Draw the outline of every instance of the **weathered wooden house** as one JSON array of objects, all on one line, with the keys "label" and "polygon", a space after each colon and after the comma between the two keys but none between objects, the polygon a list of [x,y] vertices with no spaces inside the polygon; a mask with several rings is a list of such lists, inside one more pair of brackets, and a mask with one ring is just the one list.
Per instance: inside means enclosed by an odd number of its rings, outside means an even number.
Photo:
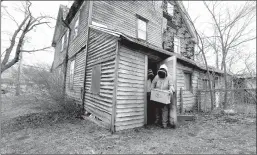
[{"label": "weathered wooden house", "polygon": [[[114,131],[138,127],[142,126],[147,123],[147,113],[146,90],[147,71],[150,67],[156,75],[159,66],[164,63],[167,65],[176,87],[176,98],[174,99],[178,107],[180,106],[180,88],[183,88],[183,107],[188,110],[192,109],[196,104],[196,89],[204,87],[206,80],[206,69],[193,60],[194,56],[194,49],[197,39],[191,24],[187,19],[187,13],[184,8],[182,2],[178,1],[75,1],[70,9],[63,6],[60,7],[53,40],[52,44],[55,48],[55,56],[51,71],[60,73],[60,76],[65,77],[65,91],[68,97],[73,99],[78,104],[82,105],[85,109],[93,115],[106,127]],[[217,70],[211,70],[217,78],[215,82],[216,86],[220,83],[222,72]]]}]

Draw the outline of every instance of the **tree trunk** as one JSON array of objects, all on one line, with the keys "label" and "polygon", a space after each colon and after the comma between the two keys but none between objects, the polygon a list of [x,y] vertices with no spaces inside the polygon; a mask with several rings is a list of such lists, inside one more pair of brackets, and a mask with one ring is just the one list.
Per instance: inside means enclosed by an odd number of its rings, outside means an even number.
[{"label": "tree trunk", "polygon": [[14,95],[19,96],[20,94],[20,76],[21,72],[22,58],[22,51],[20,54],[20,59],[18,69],[17,79],[16,84],[16,94]]},{"label": "tree trunk", "polygon": [[218,51],[216,51],[216,68],[219,69],[219,60]]},{"label": "tree trunk", "polygon": [[223,61],[224,75],[225,88],[224,99],[223,105],[223,109],[227,109],[227,88],[228,90],[227,85],[227,73],[226,66],[225,57],[223,57]]},{"label": "tree trunk", "polygon": [[206,58],[204,53],[202,50],[203,57],[205,62],[206,70],[207,68],[208,82],[210,91],[211,103],[211,110],[213,110],[214,106],[213,99],[214,101],[213,96],[213,92],[211,82],[211,77],[208,66]]}]

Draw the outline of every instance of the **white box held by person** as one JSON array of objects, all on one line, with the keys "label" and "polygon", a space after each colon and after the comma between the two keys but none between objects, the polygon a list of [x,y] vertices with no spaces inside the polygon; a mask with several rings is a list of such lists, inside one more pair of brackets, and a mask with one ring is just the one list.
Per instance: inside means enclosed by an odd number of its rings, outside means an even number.
[{"label": "white box held by person", "polygon": [[165,104],[170,104],[171,98],[171,93],[168,92],[170,91],[164,90],[155,89],[151,90],[151,93],[150,100],[158,102]]}]

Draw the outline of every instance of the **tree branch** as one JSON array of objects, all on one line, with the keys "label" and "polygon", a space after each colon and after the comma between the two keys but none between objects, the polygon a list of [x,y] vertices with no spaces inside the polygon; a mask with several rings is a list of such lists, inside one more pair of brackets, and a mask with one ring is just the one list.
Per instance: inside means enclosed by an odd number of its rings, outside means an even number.
[{"label": "tree branch", "polygon": [[32,52],[43,51],[47,49],[51,48],[51,46],[43,48],[40,49],[28,50],[20,50],[20,52],[24,52],[31,53]]}]

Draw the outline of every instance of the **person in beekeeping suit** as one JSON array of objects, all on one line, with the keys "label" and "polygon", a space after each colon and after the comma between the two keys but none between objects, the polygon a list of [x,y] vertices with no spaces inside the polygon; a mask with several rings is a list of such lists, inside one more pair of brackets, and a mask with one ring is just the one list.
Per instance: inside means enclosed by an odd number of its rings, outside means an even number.
[{"label": "person in beekeeping suit", "polygon": [[[157,74],[153,80],[151,85],[152,89],[168,90],[172,95],[174,91],[175,93],[174,85],[171,77],[168,73],[168,69],[166,65],[164,64],[162,65],[161,65],[157,73]],[[174,105],[171,105],[174,103],[168,104],[156,103],[155,106],[155,125],[162,124],[162,128],[167,128],[169,117],[169,105],[171,109],[171,113],[176,112],[175,109]],[[176,120],[175,122],[173,117],[170,118],[170,123],[171,127],[175,128]],[[162,117],[161,123],[160,121],[161,115]],[[174,116],[174,114],[170,115],[173,116]]]}]

